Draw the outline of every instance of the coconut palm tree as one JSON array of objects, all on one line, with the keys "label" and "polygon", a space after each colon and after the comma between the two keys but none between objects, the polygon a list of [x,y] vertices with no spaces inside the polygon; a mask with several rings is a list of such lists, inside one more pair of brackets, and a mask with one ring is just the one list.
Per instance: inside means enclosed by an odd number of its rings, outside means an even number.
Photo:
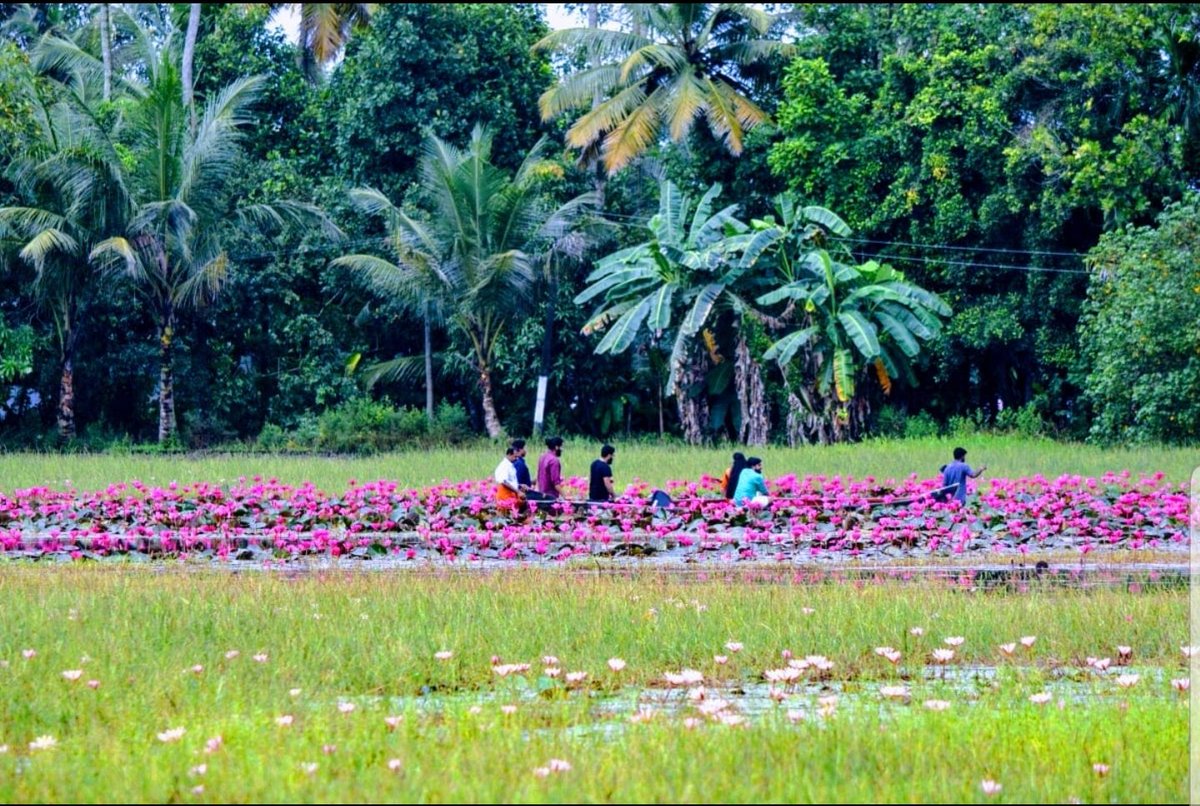
[{"label": "coconut palm tree", "polygon": [[682,141],[700,117],[733,155],[741,154],[745,133],[768,120],[768,114],[755,102],[748,72],[775,56],[791,53],[792,46],[765,38],[775,18],[747,4],[623,4],[620,15],[625,29],[616,31],[590,27],[554,31],[535,44],[534,49],[573,52],[580,48],[591,52],[590,66],[565,77],[541,95],[540,111],[547,121],[575,109],[587,109],[567,131],[567,144],[583,150],[586,162],[591,155],[599,155],[611,175],[655,143],[664,127],[673,141]]},{"label": "coconut palm tree", "polygon": [[[333,262],[362,272],[379,291],[420,306],[426,318],[440,311],[470,345],[470,360],[479,385],[487,434],[494,438],[502,434],[493,396],[493,357],[507,324],[526,307],[535,272],[547,250],[570,230],[585,210],[594,205],[594,193],[583,194],[559,206],[540,191],[535,177],[548,141],[538,142],[512,177],[491,163],[492,136],[477,125],[465,150],[460,150],[431,135],[421,161],[422,214],[403,211],[375,189],[357,189],[351,197],[360,209],[385,219],[393,260],[362,254],[345,256]],[[427,389],[432,384],[427,372]]]},{"label": "coconut palm tree", "polygon": [[[80,329],[96,273],[87,258],[92,248],[126,215],[128,204],[119,172],[119,158],[108,133],[95,117],[94,103],[99,100],[94,74],[80,69],[69,73],[67,83],[58,83],[31,71],[20,88],[33,114],[19,146],[18,156],[5,167],[5,176],[13,185],[17,203],[0,209],[0,234],[17,241],[20,258],[36,270],[32,290],[41,308],[51,316],[59,349],[60,377],[57,422],[59,436],[66,441],[76,436],[74,364]],[[42,48],[38,48],[34,62],[41,62]]]},{"label": "coconut palm tree", "polygon": [[[397,300],[407,309],[419,315],[423,323],[424,347],[423,361],[427,419],[432,423],[434,411],[432,328],[435,322],[445,320],[445,310],[452,301],[446,295],[450,289],[440,269],[439,247],[423,223],[412,219],[381,192],[372,188],[357,188],[350,191],[350,199],[353,205],[364,213],[382,218],[387,236],[387,244],[392,260],[369,254],[351,254],[335,259],[330,265],[345,267],[365,275],[373,287],[384,296]],[[383,378],[405,378],[412,374],[414,363],[409,357],[400,357],[365,367],[369,385]]]},{"label": "coconut palm tree", "polygon": [[183,102],[180,57],[170,34],[157,52],[147,54],[144,62],[148,77],[125,113],[124,129],[132,159],[122,165],[122,180],[130,196],[131,208],[126,224],[91,250],[90,257],[109,272],[129,278],[151,306],[158,323],[159,363],[159,441],[169,441],[176,432],[173,359],[179,313],[212,301],[225,283],[230,265],[223,242],[236,230],[270,231],[289,223],[320,221],[330,235],[338,234],[314,206],[290,202],[238,206],[233,194],[233,175],[240,160],[239,135],[262,81],[256,77],[239,79],[208,98],[194,128],[189,123],[190,112]]}]

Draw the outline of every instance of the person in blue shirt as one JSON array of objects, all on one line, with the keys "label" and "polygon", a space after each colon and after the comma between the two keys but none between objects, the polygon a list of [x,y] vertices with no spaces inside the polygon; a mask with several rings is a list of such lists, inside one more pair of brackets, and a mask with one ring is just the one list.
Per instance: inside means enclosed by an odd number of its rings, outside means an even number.
[{"label": "person in blue shirt", "polygon": [[762,504],[769,502],[767,490],[762,472],[762,459],[757,457],[751,457],[746,460],[746,467],[741,471],[733,498],[733,502],[738,505],[743,505],[750,501]]},{"label": "person in blue shirt", "polygon": [[513,461],[517,476],[518,487],[523,493],[533,489],[532,479],[531,474],[525,462],[526,449],[524,440],[519,439],[513,441],[511,444],[515,452],[516,457]]},{"label": "person in blue shirt", "polygon": [[965,506],[967,494],[967,478],[978,478],[987,469],[986,465],[980,467],[977,471],[972,469],[965,461],[967,451],[961,447],[956,447],[953,453],[954,461],[942,468],[942,478],[943,492],[939,500],[947,500],[951,497],[955,498]]}]

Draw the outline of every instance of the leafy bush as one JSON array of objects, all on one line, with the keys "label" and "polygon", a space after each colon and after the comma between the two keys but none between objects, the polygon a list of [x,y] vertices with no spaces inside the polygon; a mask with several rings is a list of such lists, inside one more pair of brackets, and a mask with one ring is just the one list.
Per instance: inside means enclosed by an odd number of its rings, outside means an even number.
[{"label": "leafy bush", "polygon": [[314,451],[351,454],[367,454],[433,444],[460,444],[471,437],[468,415],[461,404],[441,403],[435,413],[435,419],[431,426],[423,409],[406,407],[395,409],[388,401],[377,402],[364,398],[358,398],[326,411],[318,416],[306,415],[299,419],[296,428],[290,431],[277,424],[266,424],[255,442],[256,449],[271,452],[297,452]]},{"label": "leafy bush", "polygon": [[1002,410],[996,417],[996,430],[1014,433],[1028,437],[1034,437],[1043,436],[1047,430],[1047,425],[1040,412],[1034,404],[1030,403],[1018,409],[1010,408]]},{"label": "leafy bush", "polygon": [[878,435],[886,437],[896,438],[905,436],[908,417],[904,410],[890,405],[884,405],[877,414],[876,431]]},{"label": "leafy bush", "polygon": [[904,422],[903,435],[910,439],[918,439],[939,436],[940,428],[938,422],[928,412],[920,412],[915,415],[907,417]]},{"label": "leafy bush", "polygon": [[462,404],[443,401],[438,406],[435,413],[435,419],[430,434],[431,440],[438,443],[457,444],[469,439],[472,435],[468,414]]}]

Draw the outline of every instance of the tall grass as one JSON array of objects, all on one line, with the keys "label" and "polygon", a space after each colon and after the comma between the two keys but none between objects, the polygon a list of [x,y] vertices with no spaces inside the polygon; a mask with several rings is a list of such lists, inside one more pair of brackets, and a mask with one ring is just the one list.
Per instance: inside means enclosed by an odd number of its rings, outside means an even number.
[{"label": "tall grass", "polygon": [[[147,483],[228,482],[258,474],[291,483],[309,481],[330,492],[344,489],[351,480],[395,479],[407,487],[489,477],[502,455],[501,447],[484,447],[424,450],[360,458],[270,455],[149,456],[135,455],[0,454],[0,491],[42,485],[96,490],[114,482],[140,480]],[[1098,475],[1108,471],[1129,471],[1135,475],[1163,472],[1170,481],[1185,482],[1200,464],[1200,451],[1194,449],[1150,447],[1116,449],[1007,436],[982,435],[965,439],[875,440],[858,444],[823,447],[739,449],[763,457],[767,477],[789,474],[837,474],[888,480],[910,476],[933,477],[958,443],[969,449],[968,461],[989,466],[986,477],[1042,474],[1052,478],[1063,474]],[[676,479],[698,479],[703,473],[719,476],[729,464],[732,448],[699,448],[641,443],[626,446],[614,439],[617,450],[614,470],[618,486],[639,479],[657,486]],[[590,463],[598,454],[600,444],[574,440],[566,444],[563,454],[564,474],[585,476]],[[534,467],[539,449],[531,442],[529,464]]]},{"label": "tall grass", "polygon": [[[1188,711],[1167,680],[1184,674],[1179,646],[1187,637],[1185,592],[1039,589],[1028,594],[972,593],[949,586],[870,585],[758,586],[676,581],[647,573],[627,579],[570,577],[546,571],[494,575],[226,574],[0,565],[0,598],[6,610],[0,657],[0,801],[449,801],[458,802],[981,801],[984,777],[1002,783],[1001,801],[1179,801],[1185,797]],[[671,697],[680,711],[634,725],[628,718],[644,686],[661,686],[664,672],[695,667],[728,693],[761,680],[762,669],[782,666],[781,649],[828,655],[836,665],[826,690],[804,690],[735,728],[709,721],[689,729],[682,716],[697,714],[681,691]],[[1061,704],[1033,705],[1028,696],[1051,685],[1051,669],[1096,654],[1115,655],[1116,644],[1130,645],[1143,680],[1130,690],[1084,671]],[[1001,664],[998,676],[955,684],[919,678],[926,654],[952,634],[966,638],[956,662]],[[558,655],[563,669],[590,673],[580,691],[538,678],[545,654]],[[911,704],[884,703],[877,688],[913,674]],[[499,678],[491,669],[491,656],[534,664],[526,677]],[[1034,647],[1005,660],[995,644],[1035,634]],[[871,651],[884,643],[901,648],[906,659],[894,668]],[[816,697],[838,691],[837,713],[819,719]],[[535,776],[551,757],[570,761],[570,771]],[[29,750],[29,742],[45,734],[58,740],[53,750]],[[934,714],[921,704],[933,697],[951,700],[950,710]],[[157,734],[175,726],[186,728],[179,742],[161,742]],[[207,755],[204,741],[220,735],[223,748]],[[617,674],[606,665],[616,655],[629,665]],[[805,709],[806,719],[793,724],[787,710]],[[1099,777],[1093,763],[1109,764],[1112,774]],[[65,680],[61,671],[78,669],[80,680]],[[355,703],[352,713],[339,712],[338,701]],[[432,657],[442,649],[454,652],[447,662]],[[391,731],[384,717],[402,717]]]}]

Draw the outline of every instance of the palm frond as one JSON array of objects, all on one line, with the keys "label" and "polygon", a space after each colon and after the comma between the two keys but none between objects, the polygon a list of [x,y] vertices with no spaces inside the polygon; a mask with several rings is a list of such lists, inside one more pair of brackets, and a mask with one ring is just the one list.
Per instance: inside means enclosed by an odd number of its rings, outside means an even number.
[{"label": "palm frond", "polygon": [[641,105],[632,110],[605,138],[604,147],[604,162],[606,170],[612,174],[624,167],[635,157],[652,145],[658,132],[661,118],[660,104],[664,101],[665,89],[659,88],[650,94]]},{"label": "palm frond", "polygon": [[705,111],[707,104],[707,97],[703,83],[697,77],[694,71],[689,67],[681,71],[671,84],[671,92],[668,104],[668,120],[670,136],[677,143],[683,142],[698,115]]},{"label": "palm frond", "polygon": [[567,144],[577,148],[581,148],[613,131],[634,113],[648,103],[644,88],[645,80],[641,80],[621,90],[612,97],[603,101],[578,119],[568,130],[566,137]]},{"label": "palm frond", "polygon": [[583,48],[593,60],[600,61],[627,54],[652,42],[645,37],[629,32],[595,28],[582,27],[553,31],[534,44],[531,49],[535,52],[550,51],[568,51]]},{"label": "palm frond", "polygon": [[[369,389],[381,382],[398,382],[408,384],[413,384],[424,381],[425,361],[423,354],[412,356],[401,356],[385,361],[371,363],[363,368],[364,385]],[[439,352],[432,355],[435,372],[439,372],[445,359]]]},{"label": "palm frond", "polygon": [[138,252],[126,238],[120,237],[114,237],[103,240],[93,248],[88,257],[89,261],[98,263],[105,272],[116,273],[124,269],[124,273],[138,282],[149,282],[151,278]]},{"label": "palm frond", "polygon": [[176,198],[191,203],[194,192],[206,186],[222,186],[235,169],[240,152],[237,143],[237,130],[251,120],[245,115],[263,84],[262,77],[252,76],[236,80],[222,89],[216,96],[208,101],[194,137],[185,150],[182,161]]},{"label": "palm frond", "polygon": [[566,111],[572,109],[591,107],[598,98],[603,98],[624,84],[619,80],[620,72],[619,64],[603,64],[596,67],[575,72],[565,77],[544,91],[539,98],[539,111],[544,121],[549,121]]},{"label": "palm frond", "polygon": [[339,257],[330,262],[331,267],[346,268],[363,275],[373,287],[385,294],[401,296],[407,295],[412,287],[411,273],[392,262],[374,255],[364,254],[352,254]]},{"label": "palm frond", "polygon": [[173,301],[180,306],[199,307],[214,301],[228,278],[228,255],[223,251],[219,251],[187,276],[174,290]]},{"label": "palm frond", "polygon": [[644,45],[631,52],[620,64],[619,82],[626,83],[636,75],[641,75],[657,68],[663,68],[672,73],[680,71],[688,65],[687,53],[676,47],[652,42]]},{"label": "palm frond", "polygon": [[759,63],[774,57],[789,58],[795,54],[796,49],[795,45],[772,40],[759,40],[743,40],[717,45],[710,49],[709,53],[714,60],[732,63],[742,66],[747,66]]},{"label": "palm frond", "polygon": [[708,78],[704,79],[708,102],[706,110],[706,116],[710,129],[717,138],[723,140],[730,153],[736,156],[741,154],[743,132],[742,123],[733,102],[723,90],[725,86],[722,82]]},{"label": "palm frond", "polygon": [[28,241],[18,253],[21,258],[32,265],[40,273],[43,269],[48,258],[55,254],[73,255],[79,251],[79,243],[69,235],[55,228],[51,227],[43,230]]}]

